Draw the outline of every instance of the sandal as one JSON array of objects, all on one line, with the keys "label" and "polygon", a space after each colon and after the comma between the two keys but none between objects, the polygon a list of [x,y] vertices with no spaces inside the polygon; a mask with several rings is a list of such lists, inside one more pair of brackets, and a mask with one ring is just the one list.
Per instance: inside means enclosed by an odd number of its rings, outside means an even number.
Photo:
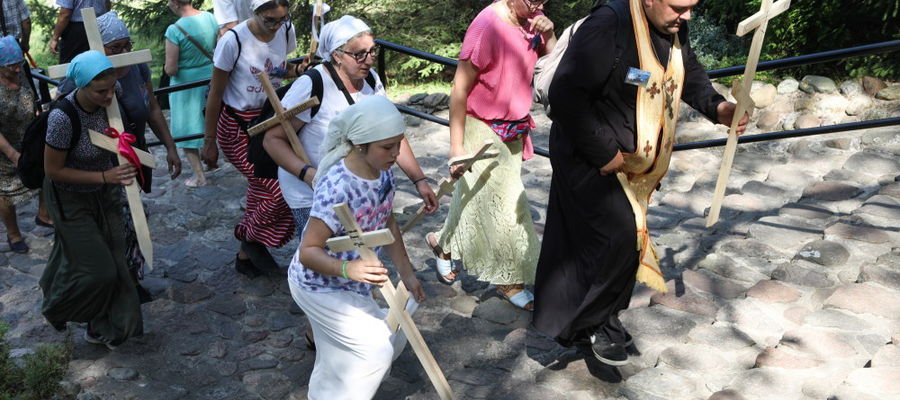
[{"label": "sandal", "polygon": [[459,269],[454,269],[450,254],[444,252],[437,242],[434,231],[425,235],[426,244],[432,251],[434,253],[436,265],[435,271],[438,281],[446,285],[450,285],[458,279]]},{"label": "sandal", "polygon": [[518,284],[520,285],[498,285],[496,289],[498,294],[499,294],[512,304],[526,311],[533,311],[534,296],[531,292],[524,288],[524,285]]},{"label": "sandal", "polygon": [[38,226],[48,228],[53,228],[54,226],[52,223],[41,220],[39,216],[35,216],[34,222],[36,226]]},{"label": "sandal", "polygon": [[206,180],[201,180],[197,178],[193,177],[192,177],[185,179],[184,183],[186,187],[191,188],[195,188],[200,187],[208,185],[207,184]]}]

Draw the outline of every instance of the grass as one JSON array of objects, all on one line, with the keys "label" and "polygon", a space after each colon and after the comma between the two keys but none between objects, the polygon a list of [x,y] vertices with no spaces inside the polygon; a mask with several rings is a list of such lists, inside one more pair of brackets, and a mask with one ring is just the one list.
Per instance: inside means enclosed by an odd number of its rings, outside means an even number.
[{"label": "grass", "polygon": [[0,400],[40,400],[59,399],[61,390],[60,382],[65,376],[71,353],[71,340],[67,341],[66,345],[58,344],[44,344],[37,347],[34,354],[24,356],[20,362],[15,362],[9,358],[9,344],[5,341],[5,336],[9,329],[8,325],[0,320]]}]

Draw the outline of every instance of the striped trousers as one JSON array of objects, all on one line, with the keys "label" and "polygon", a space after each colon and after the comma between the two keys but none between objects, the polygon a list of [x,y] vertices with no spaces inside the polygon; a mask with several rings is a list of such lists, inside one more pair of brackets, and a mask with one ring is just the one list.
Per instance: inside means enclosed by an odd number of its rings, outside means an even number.
[{"label": "striped trousers", "polygon": [[[238,240],[257,242],[269,247],[281,247],[289,242],[293,237],[294,227],[293,214],[284,199],[277,179],[266,179],[255,177],[253,166],[248,160],[248,150],[249,138],[234,119],[222,107],[217,124],[217,140],[221,149],[231,164],[247,178],[246,210],[241,220],[234,230],[234,235]],[[262,111],[255,109],[246,111],[234,110],[236,114],[246,121],[250,121]]]}]

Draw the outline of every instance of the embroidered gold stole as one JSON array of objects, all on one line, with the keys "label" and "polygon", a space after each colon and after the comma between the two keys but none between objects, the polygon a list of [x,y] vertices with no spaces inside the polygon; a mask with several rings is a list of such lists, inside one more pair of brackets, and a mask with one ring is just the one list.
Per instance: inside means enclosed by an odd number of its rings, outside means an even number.
[{"label": "embroidered gold stole", "polygon": [[624,171],[616,174],[631,204],[635,217],[637,229],[637,249],[640,253],[637,280],[662,293],[668,292],[659,265],[659,257],[650,237],[647,225],[648,206],[652,194],[668,170],[675,139],[675,131],[684,79],[684,68],[680,41],[675,34],[667,67],[663,68],[652,45],[648,23],[640,0],[629,0],[641,70],[652,73],[645,87],[638,87],[636,106],[636,130],[637,144],[635,153],[623,154],[625,163]]}]

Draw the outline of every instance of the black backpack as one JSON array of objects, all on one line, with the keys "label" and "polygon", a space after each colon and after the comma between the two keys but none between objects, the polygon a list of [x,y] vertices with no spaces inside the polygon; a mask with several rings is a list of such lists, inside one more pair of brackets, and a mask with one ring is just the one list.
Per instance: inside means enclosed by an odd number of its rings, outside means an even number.
[{"label": "black backpack", "polygon": [[[268,153],[263,147],[264,133],[253,136],[249,139],[248,150],[248,162],[254,165],[254,175],[259,178],[278,179],[278,166]],[[303,73],[312,80],[311,96],[319,99],[320,105],[313,106],[310,110],[310,118],[314,118],[323,100],[323,81],[319,70],[311,69]],[[270,101],[266,100],[262,108],[261,114],[242,127],[246,131],[248,127],[257,125],[274,116],[274,110]],[[338,77],[336,72],[331,64],[327,62],[323,63],[339,90],[341,90],[350,105],[355,104],[349,92]],[[370,87],[375,88],[377,82],[370,69],[369,73],[364,80]],[[275,90],[277,95],[281,100],[294,82]],[[231,116],[236,120],[243,121],[235,115]]]},{"label": "black backpack", "polygon": [[[16,167],[16,173],[27,188],[36,189],[42,186],[44,178],[44,149],[50,111],[42,113],[27,126],[23,139],[21,152]],[[69,148],[73,148],[81,136],[81,123],[79,115],[73,103],[63,96],[50,104],[50,110],[59,109],[65,113],[71,122],[72,132]]]}]

